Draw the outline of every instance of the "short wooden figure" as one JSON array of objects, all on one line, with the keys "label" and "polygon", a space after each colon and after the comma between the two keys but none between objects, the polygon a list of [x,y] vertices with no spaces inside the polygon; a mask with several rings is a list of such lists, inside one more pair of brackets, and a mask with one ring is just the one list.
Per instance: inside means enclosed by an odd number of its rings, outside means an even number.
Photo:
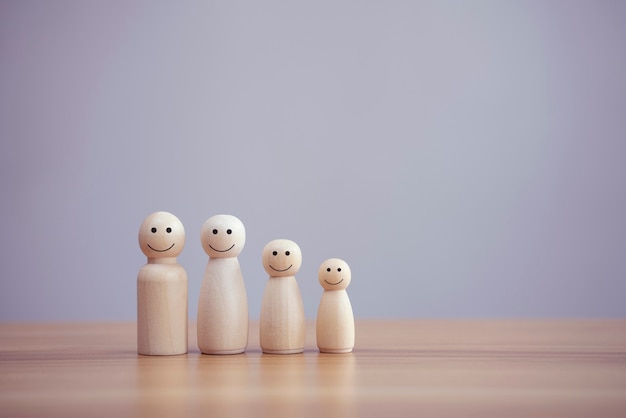
[{"label": "short wooden figure", "polygon": [[301,267],[302,255],[299,247],[294,241],[283,239],[270,241],[264,248],[262,255],[263,266],[270,277],[267,283],[263,294],[260,318],[260,344],[264,353],[275,354],[290,354],[303,352],[305,340],[305,316],[301,294],[295,276]]},{"label": "short wooden figure", "polygon": [[175,355],[188,353],[188,288],[186,271],[177,262],[176,258],[181,252],[185,243],[185,233],[182,222],[170,212],[155,212],[146,218],[139,229],[138,238],[141,250],[147,257],[147,264],[140,269],[137,280],[137,329],[138,353],[144,355]]},{"label": "short wooden figure", "polygon": [[209,354],[235,354],[244,352],[247,346],[248,339],[249,321],[247,295],[239,262],[237,257],[241,252],[245,244],[245,229],[243,224],[237,217],[230,215],[215,215],[206,220],[201,229],[201,239],[202,245],[209,258],[204,274],[200,292],[198,309],[197,328],[198,345],[202,353]]},{"label": "short wooden figure", "polygon": [[353,350],[355,339],[355,327],[352,307],[346,289],[351,281],[351,271],[347,263],[341,259],[334,258],[324,261],[321,265],[318,272],[319,281],[324,289],[318,310],[316,328],[317,344],[320,352],[329,353],[347,353]]}]

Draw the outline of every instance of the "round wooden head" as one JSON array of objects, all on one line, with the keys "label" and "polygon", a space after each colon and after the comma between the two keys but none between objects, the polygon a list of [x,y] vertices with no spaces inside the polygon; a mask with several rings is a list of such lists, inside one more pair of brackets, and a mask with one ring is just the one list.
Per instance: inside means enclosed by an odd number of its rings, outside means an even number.
[{"label": "round wooden head", "polygon": [[343,260],[336,258],[332,258],[324,261],[320,266],[318,273],[318,278],[320,283],[325,290],[341,290],[347,288],[351,281],[351,271],[349,265]]},{"label": "round wooden head", "polygon": [[300,269],[302,261],[302,254],[298,245],[293,241],[285,239],[278,239],[269,242],[263,249],[262,258],[264,268],[269,275],[275,277],[294,276]]},{"label": "round wooden head", "polygon": [[139,244],[142,251],[148,258],[156,258],[177,257],[181,252],[185,243],[185,232],[182,222],[174,215],[168,212],[160,211],[151,214],[144,220],[140,227],[138,235]]},{"label": "round wooden head", "polygon": [[215,215],[206,220],[201,229],[201,243],[206,253],[212,258],[224,258],[235,257],[239,255],[244,247],[246,238],[244,225],[237,217],[230,215]]}]

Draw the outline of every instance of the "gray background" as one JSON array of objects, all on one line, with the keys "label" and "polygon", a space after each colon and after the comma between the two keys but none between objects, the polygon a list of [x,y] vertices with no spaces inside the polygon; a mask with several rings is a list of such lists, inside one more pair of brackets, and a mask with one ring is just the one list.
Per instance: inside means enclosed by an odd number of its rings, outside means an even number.
[{"label": "gray background", "polygon": [[136,273],[146,261],[137,244],[137,231],[144,217],[155,210],[173,211],[186,226],[187,244],[179,260],[189,274],[191,319],[196,316],[198,292],[207,258],[200,245],[199,228],[210,215],[230,212],[246,224],[248,242],[239,258],[248,292],[251,316],[258,319],[262,291],[268,278],[261,265],[261,248],[272,238],[288,238],[300,243],[305,261],[297,276],[308,317],[314,318],[321,293],[316,274],[320,262],[329,257],[343,257],[352,267],[353,279],[348,291],[357,317],[626,317],[626,195],[626,3],[622,1],[518,1],[245,2],[59,1],[0,1],[0,185],[1,207],[0,320],[134,320]]}]

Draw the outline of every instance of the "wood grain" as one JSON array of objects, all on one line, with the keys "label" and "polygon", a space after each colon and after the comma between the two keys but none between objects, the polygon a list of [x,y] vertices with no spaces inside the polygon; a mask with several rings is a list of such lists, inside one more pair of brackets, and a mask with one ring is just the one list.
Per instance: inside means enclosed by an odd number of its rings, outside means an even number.
[{"label": "wood grain", "polygon": [[346,290],[351,281],[351,271],[348,264],[343,260],[336,258],[331,258],[322,262],[318,270],[318,280],[324,290],[318,308],[316,320],[316,341],[320,352],[329,353],[348,353],[352,351],[355,343],[355,328],[353,312],[350,300]]},{"label": "wood grain", "polygon": [[197,345],[202,352],[208,354],[236,354],[244,352],[247,346],[249,330],[249,316],[247,294],[241,268],[237,257],[245,246],[245,228],[241,220],[234,216],[222,214],[212,216],[205,221],[201,229],[201,238],[202,246],[209,258],[204,274],[199,295],[197,321]]},{"label": "wood grain", "polygon": [[182,222],[174,215],[168,212],[153,212],[142,222],[138,234],[139,247],[147,258],[147,263],[140,270],[137,277],[137,352],[144,355],[179,355],[187,352],[188,330],[188,282],[186,270],[175,260],[185,246],[185,232]]},{"label": "wood grain", "polygon": [[626,415],[626,320],[507,321],[372,321],[356,320],[356,347],[350,354],[320,354],[315,347],[315,324],[308,321],[305,350],[303,354],[281,355],[263,354],[259,348],[258,323],[251,323],[249,347],[245,354],[226,356],[202,355],[196,347],[195,326],[190,326],[189,354],[169,357],[153,357],[136,355],[135,323],[11,324],[0,324],[0,417],[140,416],[152,417],[217,416],[343,416],[513,416],[622,417]]},{"label": "wood grain", "polygon": [[286,354],[303,353],[305,345],[306,322],[302,296],[295,276],[301,267],[302,259],[302,253],[300,248],[295,242],[285,239],[277,239],[271,241],[263,247],[262,256],[263,266],[269,276],[263,292],[259,322],[260,326],[260,345],[264,353],[279,354]]}]

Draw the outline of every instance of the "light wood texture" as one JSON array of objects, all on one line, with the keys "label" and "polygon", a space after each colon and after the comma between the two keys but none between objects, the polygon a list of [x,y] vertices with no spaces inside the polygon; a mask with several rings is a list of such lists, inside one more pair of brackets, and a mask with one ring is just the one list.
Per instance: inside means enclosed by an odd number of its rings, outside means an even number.
[{"label": "light wood texture", "polygon": [[[265,355],[259,350],[258,323],[251,323],[249,349],[243,354],[228,356],[205,356],[193,347],[187,355],[166,357],[138,356],[135,350],[135,324],[0,324],[0,417],[155,417],[224,416],[285,417],[299,416],[322,417],[438,416],[525,417],[623,417],[626,410],[626,320],[518,321],[356,321],[356,348],[350,354],[322,354],[315,348],[315,324],[308,322],[306,352],[290,356]],[[190,327],[190,340],[195,342],[194,327]]]},{"label": "light wood texture", "polygon": [[304,350],[305,336],[305,318],[302,297],[294,275],[299,271],[302,261],[302,254],[300,248],[295,242],[284,239],[270,241],[264,248],[262,254],[263,267],[270,276],[263,293],[260,317],[260,344],[263,352],[271,354],[291,354],[300,353]]},{"label": "light wood texture", "polygon": [[355,339],[355,328],[352,307],[346,289],[351,281],[351,271],[348,264],[344,260],[334,258],[323,261],[318,271],[318,279],[324,290],[319,304],[316,323],[316,333],[317,345],[320,351],[326,353],[347,353],[353,350]]},{"label": "light wood texture", "polygon": [[237,218],[231,215],[214,215],[203,224],[201,231],[201,240],[204,250],[210,257],[204,273],[199,297],[197,326],[198,346],[203,353],[210,354],[232,354],[244,352],[248,343],[249,320],[247,296],[243,277],[237,257],[241,252],[245,244],[245,229],[243,223]]},{"label": "light wood texture", "polygon": [[185,236],[183,225],[177,217],[167,212],[155,212],[147,217],[141,225],[138,235],[140,248],[148,258],[147,264],[140,269],[137,279],[137,350],[140,355],[176,355],[186,353],[188,344],[188,290],[187,275],[184,269],[177,263],[176,258],[184,248]]},{"label": "light wood texture", "polygon": [[[507,321],[372,321],[356,320],[356,347],[350,354],[322,354],[315,348],[315,325],[308,321],[305,353],[288,356],[265,355],[259,350],[258,323],[251,323],[249,349],[243,354],[228,356],[205,356],[193,346],[188,355],[166,357],[138,356],[135,350],[135,323],[35,324],[0,324],[0,417],[186,417],[227,416],[256,417],[346,417],[415,416],[460,417],[623,417],[626,410],[626,320]],[[195,327],[190,327],[190,340],[195,342]]]}]

